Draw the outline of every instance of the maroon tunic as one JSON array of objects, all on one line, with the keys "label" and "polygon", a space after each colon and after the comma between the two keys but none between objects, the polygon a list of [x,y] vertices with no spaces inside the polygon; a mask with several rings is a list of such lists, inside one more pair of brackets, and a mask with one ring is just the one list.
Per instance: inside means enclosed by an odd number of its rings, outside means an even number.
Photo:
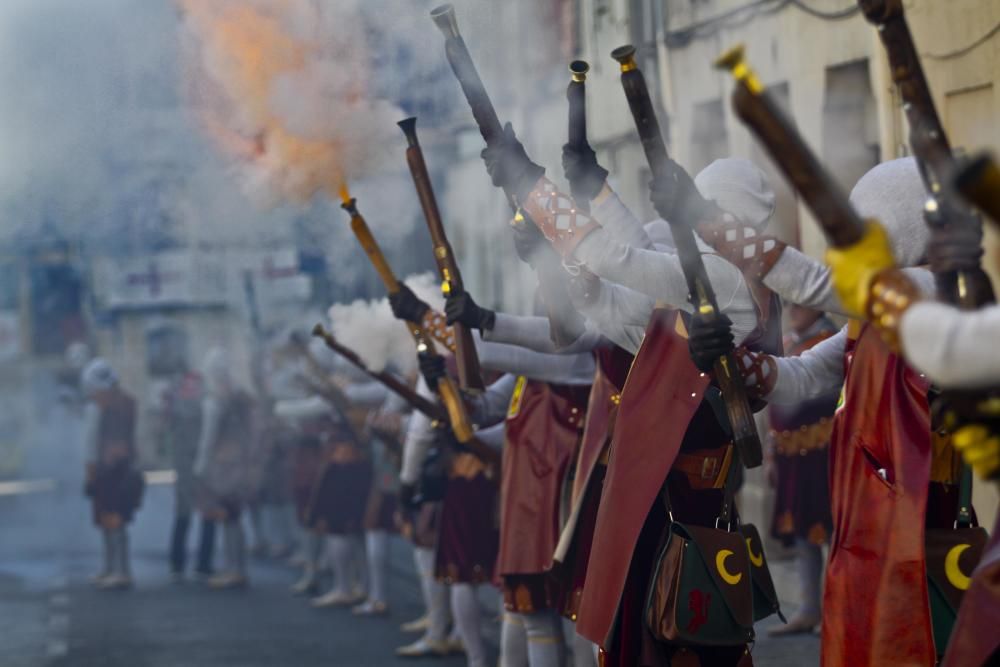
[{"label": "maroon tunic", "polygon": [[452,461],[447,486],[441,509],[435,569],[437,578],[449,583],[486,583],[492,581],[498,546],[497,511],[497,492],[495,482],[486,476],[486,466],[469,452],[455,454]]},{"label": "maroon tunic", "polygon": [[[833,417],[839,394],[835,392],[829,395],[807,400],[792,406],[770,405],[769,412],[776,478],[776,497],[771,527],[772,536],[790,546],[798,537],[816,545],[826,543],[832,530],[832,520],[830,511],[828,449]],[[784,341],[788,356],[797,356],[835,333],[837,329],[827,318],[820,318],[803,337],[790,337]]]},{"label": "maroon tunic", "polygon": [[824,590],[822,660],[825,666],[935,665],[936,657],[930,619],[924,550],[924,523],[932,456],[931,429],[927,399],[928,383],[888,349],[875,329],[865,323],[857,340],[848,340],[843,406],[836,413],[830,451],[831,495],[834,528]]},{"label": "maroon tunic", "polygon": [[622,348],[614,346],[595,350],[596,364],[595,375],[588,403],[584,431],[577,458],[571,498],[572,511],[561,536],[556,558],[562,563],[566,599],[561,613],[573,621],[577,620],[579,605],[586,579],[586,575],[605,475],[608,451],[614,420],[621,398],[621,393],[634,357]]},{"label": "maroon tunic", "polygon": [[[722,431],[711,408],[701,400],[710,379],[692,364],[678,311],[655,311],[622,393],[605,484],[598,515],[586,583],[581,601],[577,632],[606,649],[606,664],[610,666],[667,665],[675,648],[655,642],[646,628],[643,614],[652,566],[666,529],[666,514],[658,498],[664,481],[668,480],[674,515],[678,520],[701,525],[713,525],[723,499],[720,489],[695,490],[690,487],[686,475],[670,471],[681,450],[690,451],[721,448],[729,437]],[[703,664],[731,665],[749,660],[741,646],[716,649],[696,649]]]},{"label": "maroon tunic", "polygon": [[559,592],[553,579],[547,575],[553,564],[553,555],[560,535],[559,514],[563,483],[573,463],[582,432],[590,385],[574,386],[549,384],[520,377],[515,387],[506,424],[502,471],[500,537],[497,571],[504,579],[505,602],[508,610],[529,613],[556,605]]},{"label": "maroon tunic", "polygon": [[323,443],[319,474],[313,489],[307,513],[307,525],[311,528],[329,534],[358,534],[362,531],[372,480],[372,465],[365,452],[355,440],[352,430],[343,424],[327,421],[327,429],[319,435]]},{"label": "maroon tunic", "polygon": [[136,448],[135,442],[136,408],[135,399],[117,387],[108,391],[108,397],[100,406],[97,440],[97,459],[92,484],[88,486],[91,497],[94,523],[99,525],[102,515],[115,514],[127,523],[131,520],[141,501],[143,486],[142,474],[134,468]]}]

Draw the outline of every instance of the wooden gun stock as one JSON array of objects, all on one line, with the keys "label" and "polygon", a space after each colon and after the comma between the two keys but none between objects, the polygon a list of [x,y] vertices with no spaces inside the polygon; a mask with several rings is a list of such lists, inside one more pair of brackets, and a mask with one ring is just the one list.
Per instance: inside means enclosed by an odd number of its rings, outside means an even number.
[{"label": "wooden gun stock", "polygon": [[[445,231],[422,151],[416,133],[416,117],[410,117],[398,123],[407,139],[406,159],[432,240],[434,256],[442,282],[442,290],[447,294],[453,289],[460,291],[464,289],[459,268]],[[460,387],[481,390],[485,387],[472,333],[466,326],[457,323],[452,326],[455,333],[455,350]]]},{"label": "wooden gun stock", "polygon": [[[351,215],[351,228],[365,252],[381,277],[388,293],[393,294],[399,291],[399,283],[363,218],[356,207],[356,200],[350,198],[342,207]],[[457,440],[464,444],[473,438],[473,430],[458,392],[450,379],[443,379],[439,385],[438,392],[447,412],[452,429]],[[432,340],[419,324],[407,322],[407,327],[416,345],[418,354],[436,354]]]},{"label": "wooden gun stock", "polygon": [[[450,415],[446,408],[439,404],[434,403],[419,395],[406,384],[387,371],[372,371],[355,352],[335,339],[333,335],[320,324],[316,324],[312,331],[312,335],[322,339],[327,347],[343,357],[366,374],[382,383],[389,389],[401,397],[415,410],[420,412],[432,420],[444,423],[450,423]],[[501,463],[501,454],[471,434],[464,442],[455,433],[456,437],[462,446],[494,470],[498,470]],[[452,397],[456,402],[460,400],[454,385],[449,382],[450,390],[446,387],[445,392],[452,391]],[[442,395],[442,403],[446,399]]]},{"label": "wooden gun stock", "polygon": [[[980,222],[974,212],[954,197],[943,185],[955,166],[955,160],[948,138],[936,109],[904,11],[902,0],[859,0],[858,4],[867,20],[875,26],[887,53],[892,78],[899,91],[910,129],[909,141],[927,188],[934,202],[933,215],[927,218],[929,225],[979,226]],[[939,296],[943,300],[965,309],[974,309],[995,302],[992,284],[982,268],[976,265],[936,272]]]},{"label": "wooden gun stock", "polygon": [[738,115],[754,134],[816,217],[828,241],[835,247],[849,246],[860,239],[864,231],[864,223],[837,182],[822,165],[793,125],[771,98],[745,62],[743,47],[739,46],[723,54],[716,62],[716,66],[731,71],[737,83],[732,96],[733,106]]},{"label": "wooden gun stock", "polygon": [[[654,177],[665,177],[670,169],[669,158],[644,78],[634,61],[635,48],[630,45],[615,49],[611,56],[621,64],[621,80],[647,160]],[[732,349],[714,363],[714,375],[720,386],[733,432],[734,444],[743,464],[749,468],[760,466],[763,460],[762,448],[742,377]],[[669,221],[689,291],[691,302],[702,317],[710,320],[721,315],[692,228],[680,221]]]}]

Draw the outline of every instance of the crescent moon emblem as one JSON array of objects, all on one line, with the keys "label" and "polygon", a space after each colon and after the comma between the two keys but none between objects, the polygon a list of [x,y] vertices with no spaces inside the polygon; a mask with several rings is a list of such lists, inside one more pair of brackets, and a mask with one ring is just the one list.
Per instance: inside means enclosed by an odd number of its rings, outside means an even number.
[{"label": "crescent moon emblem", "polygon": [[763,563],[763,554],[754,554],[751,542],[751,538],[746,538],[746,542],[750,561],[756,567],[762,567]]},{"label": "crescent moon emblem", "polygon": [[964,591],[968,589],[972,580],[962,572],[959,566],[959,559],[962,553],[972,545],[966,544],[960,544],[950,549],[946,555],[944,568],[947,579],[956,589]]},{"label": "crescent moon emblem", "polygon": [[742,580],[742,573],[732,574],[727,571],[725,567],[725,560],[735,552],[723,549],[718,552],[715,559],[717,569],[723,581],[730,585],[736,585]]}]

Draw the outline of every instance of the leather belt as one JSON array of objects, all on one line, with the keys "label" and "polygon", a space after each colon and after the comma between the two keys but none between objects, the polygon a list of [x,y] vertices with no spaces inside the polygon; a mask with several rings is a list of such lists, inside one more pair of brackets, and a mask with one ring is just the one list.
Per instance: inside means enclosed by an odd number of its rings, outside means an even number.
[{"label": "leather belt", "polygon": [[732,445],[727,444],[718,448],[690,454],[684,453],[678,454],[671,469],[671,472],[677,471],[685,474],[692,489],[722,489],[732,460]]}]

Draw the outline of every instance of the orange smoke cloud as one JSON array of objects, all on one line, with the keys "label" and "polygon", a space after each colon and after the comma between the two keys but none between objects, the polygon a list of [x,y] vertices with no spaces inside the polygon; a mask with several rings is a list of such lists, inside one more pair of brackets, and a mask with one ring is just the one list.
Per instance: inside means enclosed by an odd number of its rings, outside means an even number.
[{"label": "orange smoke cloud", "polygon": [[188,96],[210,134],[224,151],[247,166],[251,183],[263,182],[275,196],[303,201],[320,192],[335,197],[346,179],[348,168],[354,177],[372,166],[372,146],[398,113],[387,101],[369,98],[366,88],[365,45],[348,11],[338,8],[336,17],[325,15],[333,10],[306,0],[178,0],[183,18]]}]

